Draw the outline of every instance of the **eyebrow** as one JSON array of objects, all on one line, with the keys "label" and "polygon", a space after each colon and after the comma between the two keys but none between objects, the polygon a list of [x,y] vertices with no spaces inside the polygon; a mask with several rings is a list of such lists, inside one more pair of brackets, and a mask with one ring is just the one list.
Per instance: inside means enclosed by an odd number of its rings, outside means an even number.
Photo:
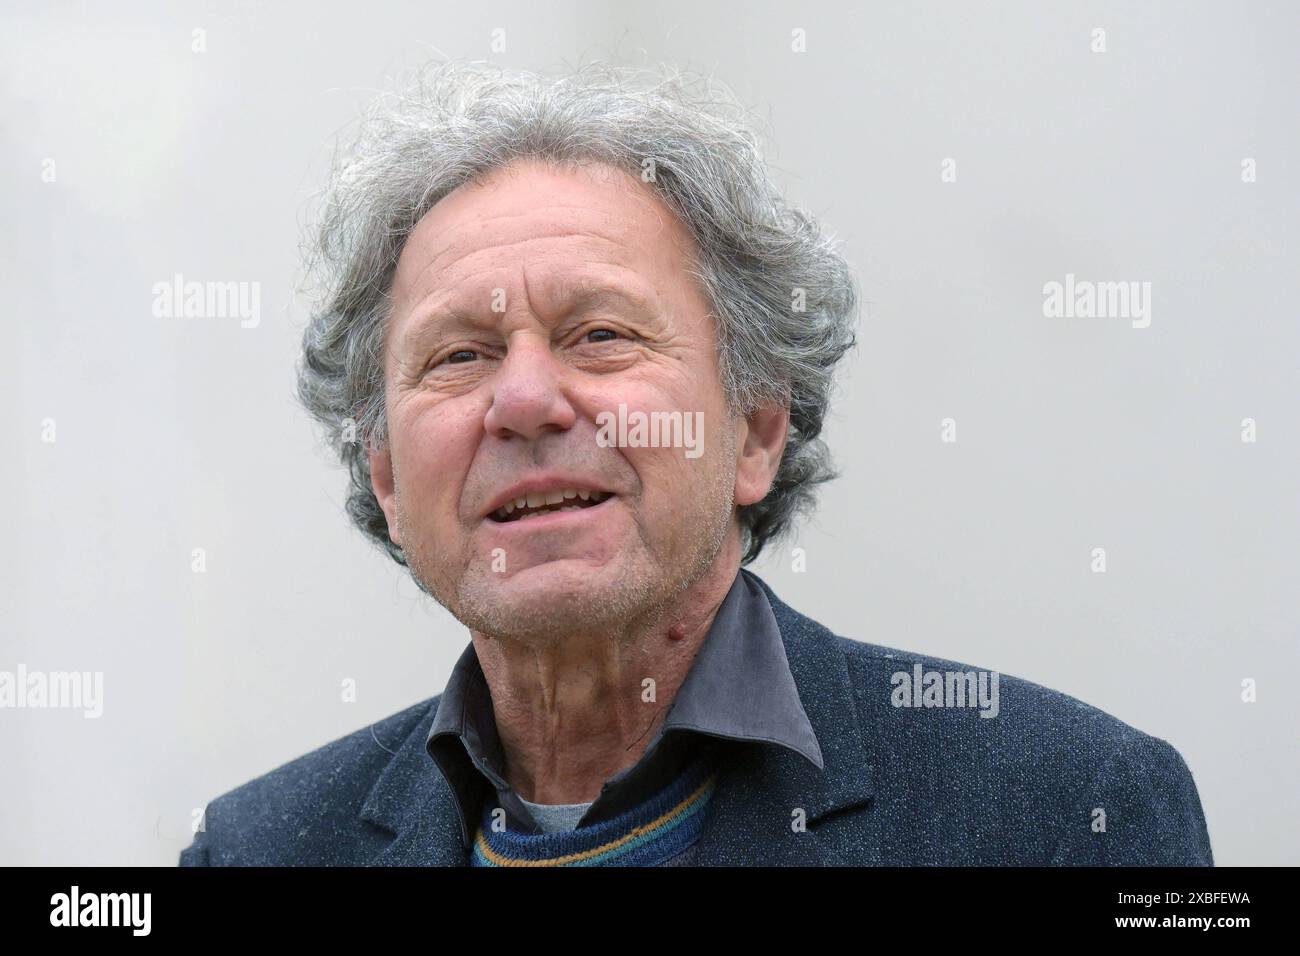
[{"label": "eyebrow", "polygon": [[563,317],[597,310],[603,307],[626,307],[650,317],[658,313],[652,297],[653,291],[646,294],[625,287],[585,280],[580,280],[563,287],[563,301],[568,304]]},{"label": "eyebrow", "polygon": [[[561,286],[561,300],[565,303],[562,318],[608,306],[624,306],[647,315],[654,315],[657,311],[650,297],[628,288],[592,280],[577,280]],[[479,310],[469,310],[453,305],[445,305],[432,309],[419,317],[402,338],[402,346],[408,349],[417,347],[444,333],[449,333],[459,329],[482,328],[483,322],[475,316],[486,314]]]}]

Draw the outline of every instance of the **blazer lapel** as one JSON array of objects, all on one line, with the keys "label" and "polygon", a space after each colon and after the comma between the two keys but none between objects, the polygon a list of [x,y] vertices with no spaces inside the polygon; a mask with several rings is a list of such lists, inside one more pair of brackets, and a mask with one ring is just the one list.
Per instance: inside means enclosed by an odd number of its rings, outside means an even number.
[{"label": "blazer lapel", "polygon": [[462,841],[460,814],[450,786],[426,749],[426,740],[441,698],[440,694],[393,755],[369,793],[360,813],[360,819],[395,833],[395,840],[366,864],[377,866],[468,866],[468,852]]},{"label": "blazer lapel", "polygon": [[[852,678],[838,639],[830,630],[786,606],[760,578],[750,575],[766,593],[778,623],[791,672],[822,751],[824,771],[787,748],[754,743],[738,750],[721,770],[693,865],[877,865],[881,861],[877,814],[872,810],[874,728],[863,726],[854,700]],[[865,812],[841,816],[836,815],[852,808]]]}]

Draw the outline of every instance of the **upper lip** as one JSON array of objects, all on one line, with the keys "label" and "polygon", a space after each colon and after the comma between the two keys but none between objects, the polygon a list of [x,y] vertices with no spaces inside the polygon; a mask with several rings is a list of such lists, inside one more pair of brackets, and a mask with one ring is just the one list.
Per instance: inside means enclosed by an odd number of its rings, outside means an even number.
[{"label": "upper lip", "polygon": [[487,518],[504,505],[530,493],[537,493],[554,490],[571,489],[603,492],[609,494],[616,494],[599,483],[586,478],[556,473],[547,473],[531,476],[517,482],[500,491],[491,501],[482,517]]}]

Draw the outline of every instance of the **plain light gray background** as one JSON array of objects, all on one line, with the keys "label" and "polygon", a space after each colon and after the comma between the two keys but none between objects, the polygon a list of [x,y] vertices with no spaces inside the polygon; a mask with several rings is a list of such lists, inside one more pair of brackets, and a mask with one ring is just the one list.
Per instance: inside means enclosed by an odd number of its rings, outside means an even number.
[{"label": "plain light gray background", "polygon": [[[6,4],[0,29],[5,448],[0,667],[104,672],[104,715],[95,721],[68,710],[0,710],[0,863],[174,865],[197,807],[254,776],[440,691],[468,633],[345,522],[343,473],[323,452],[291,392],[305,306],[294,298],[300,236],[338,134],[388,76],[445,54],[546,71],[589,58],[636,64],[663,60],[716,73],[770,126],[771,160],[793,199],[818,214],[842,241],[868,302],[826,434],[843,472],[799,537],[808,572],[778,553],[753,566],[787,602],[845,635],[992,668],[1067,692],[1177,746],[1195,773],[1218,864],[1300,864],[1295,679],[1299,668],[1296,240],[1300,239],[1300,101],[1296,56],[1300,17],[1294,4],[710,4],[695,1],[646,4]],[[1088,280],[1152,282],[1152,321],[1044,318],[1042,286],[1069,273]],[[261,283],[261,320],[155,318],[151,287],[174,276]],[[1107,573],[1091,572],[1092,548],[1106,548]],[[945,417],[957,420],[957,443],[939,441]],[[1257,421],[1258,441],[1242,443],[1241,419]],[[191,572],[191,550],[206,550],[207,573]],[[1258,681],[1258,702],[1241,702],[1245,678]],[[207,52],[191,52],[193,29],[206,30]],[[792,30],[806,30],[807,52],[792,52]],[[1257,182],[1242,182],[1241,162],[1256,160]],[[957,160],[957,182],[939,176],[946,157]],[[1096,27],[1106,30],[1106,53],[1091,51]],[[356,681],[357,701],[340,702],[346,679]]]}]

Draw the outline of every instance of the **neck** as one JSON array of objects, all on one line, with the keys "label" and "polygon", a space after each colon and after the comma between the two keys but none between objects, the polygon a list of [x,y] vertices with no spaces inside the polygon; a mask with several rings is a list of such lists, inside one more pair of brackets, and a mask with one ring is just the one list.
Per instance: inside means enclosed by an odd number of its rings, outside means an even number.
[{"label": "neck", "polygon": [[541,647],[471,632],[475,650],[490,689],[497,728],[505,755],[507,781],[524,800],[549,804],[574,804],[595,801],[607,779],[636,763],[648,747],[688,673],[739,570],[739,541],[732,535],[707,571],[676,596],[672,606],[650,610],[643,616],[620,625],[616,632],[582,633]]}]

